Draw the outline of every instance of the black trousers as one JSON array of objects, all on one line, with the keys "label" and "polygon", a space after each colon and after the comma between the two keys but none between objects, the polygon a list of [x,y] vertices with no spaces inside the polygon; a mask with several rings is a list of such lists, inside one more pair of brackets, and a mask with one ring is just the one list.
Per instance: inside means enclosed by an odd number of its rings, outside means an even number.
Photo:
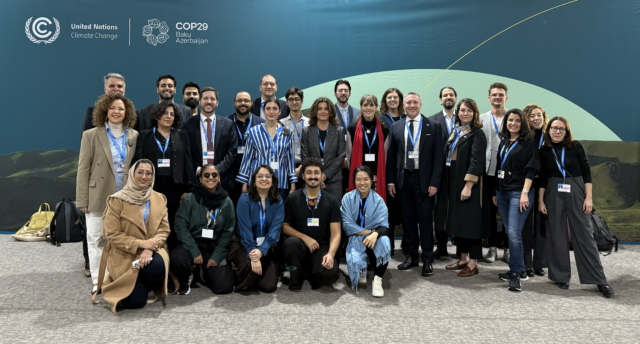
[{"label": "black trousers", "polygon": [[457,237],[455,238],[457,250],[461,253],[468,253],[470,259],[482,259],[482,239],[473,239],[467,238]]},{"label": "black trousers", "polygon": [[329,245],[322,245],[312,253],[300,238],[293,237],[289,237],[284,240],[282,251],[285,259],[285,263],[290,271],[290,280],[289,289],[294,290],[300,290],[305,278],[309,280],[314,289],[322,285],[335,282],[338,277],[339,267],[339,259],[335,258],[333,268],[328,270],[322,266],[322,260],[329,250]]},{"label": "black trousers", "polygon": [[419,247],[422,247],[422,262],[433,262],[433,222],[432,224],[433,201],[434,197],[429,197],[428,193],[421,192],[419,174],[417,171],[410,173],[405,169],[404,182],[403,187],[398,191],[403,217],[407,241],[407,255],[415,259],[418,259]]},{"label": "black trousers", "polygon": [[376,257],[373,250],[369,248],[367,248],[365,252],[367,254],[369,261],[369,266],[373,267],[374,275],[379,277],[382,278],[387,269],[388,265],[388,263],[383,264],[379,266],[375,266],[376,261]]},{"label": "black trousers", "polygon": [[165,268],[164,261],[161,255],[153,252],[152,260],[149,264],[139,271],[135,286],[133,290],[129,296],[121,301],[124,307],[130,309],[135,309],[142,308],[146,305],[149,292],[157,289],[158,283],[161,283],[165,275]]},{"label": "black trousers", "polygon": [[[203,260],[200,269],[205,285],[209,288],[216,294],[227,294],[233,291],[234,274],[230,264],[221,265],[207,268],[208,261],[215,247],[212,243],[197,241],[199,249],[202,255]],[[177,245],[170,254],[170,271],[174,274],[181,286],[187,285],[191,272],[191,266],[194,265],[191,253],[181,245]],[[216,262],[219,264],[222,262]]]},{"label": "black trousers", "polygon": [[171,231],[166,241],[170,251],[172,251],[179,243],[174,229],[175,215],[178,209],[185,186],[181,184],[175,184],[172,176],[156,176],[154,184],[154,190],[164,195],[167,199],[167,207],[169,224]]},{"label": "black trousers", "polygon": [[524,225],[522,235],[524,254],[524,266],[527,270],[544,268],[548,266],[548,262],[544,253],[546,240],[546,216],[538,211],[538,190],[536,189],[534,206],[529,213]]},{"label": "black trousers", "polygon": [[[493,194],[488,195],[487,199],[489,204],[490,216],[490,225],[491,235],[488,240],[488,247],[494,247],[508,249],[508,240],[506,230],[502,224],[501,227],[501,231],[498,231],[498,223],[497,219],[498,211],[498,207],[493,204],[492,197],[496,195],[494,191]],[[485,174],[486,186],[492,186],[496,181],[496,176],[489,176]],[[492,187],[487,187],[486,189],[488,193],[494,188]]]},{"label": "black trousers", "polygon": [[[395,248],[395,230],[396,226],[403,224],[402,208],[400,207],[399,196],[393,197],[387,194],[387,206],[389,214],[389,229],[387,233],[390,240],[392,253]],[[406,239],[405,232],[403,227],[403,243]],[[404,244],[401,246],[404,247]]]},{"label": "black trousers", "polygon": [[278,267],[276,263],[276,255],[275,250],[269,250],[266,256],[262,256],[260,260],[262,267],[262,275],[258,275],[251,270],[251,261],[245,248],[238,240],[232,240],[229,247],[228,260],[236,265],[237,269],[235,273],[236,286],[235,291],[247,288],[258,287],[262,292],[271,293],[277,289],[278,275]]}]

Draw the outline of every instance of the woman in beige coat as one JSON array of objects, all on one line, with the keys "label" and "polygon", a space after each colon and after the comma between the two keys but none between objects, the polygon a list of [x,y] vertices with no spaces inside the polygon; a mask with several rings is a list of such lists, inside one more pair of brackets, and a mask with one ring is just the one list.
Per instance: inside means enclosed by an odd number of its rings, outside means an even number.
[{"label": "woman in beige coat", "polygon": [[138,132],[132,129],[136,121],[136,115],[133,103],[121,94],[116,92],[102,95],[96,103],[93,115],[93,123],[96,127],[83,133],[79,157],[76,188],[76,197],[77,207],[86,214],[87,232],[87,242],[91,275],[93,282],[92,295],[96,291],[98,280],[98,270],[104,244],[101,226],[101,220],[106,204],[106,200],[108,196],[120,190],[126,181],[127,173],[134,155]]},{"label": "woman in beige coat", "polygon": [[[132,309],[145,307],[148,293],[153,290],[156,297],[163,302],[167,292],[167,283],[169,258],[165,242],[170,233],[165,196],[153,190],[154,176],[154,165],[148,159],[141,159],[129,170],[127,183],[121,191],[109,196],[102,222],[107,240],[100,264],[98,288],[104,300],[109,303],[112,312],[116,314],[116,307],[120,303],[122,307]],[[91,298],[95,302],[96,294]]]}]

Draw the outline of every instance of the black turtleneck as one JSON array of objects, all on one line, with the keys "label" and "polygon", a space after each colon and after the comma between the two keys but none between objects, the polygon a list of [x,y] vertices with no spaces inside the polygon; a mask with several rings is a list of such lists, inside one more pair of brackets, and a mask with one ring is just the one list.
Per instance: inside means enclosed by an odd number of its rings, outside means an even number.
[{"label": "black turtleneck", "polygon": [[[578,177],[582,176],[584,183],[592,183],[592,179],[588,157],[581,143],[574,140],[575,145],[572,147],[565,147],[565,153],[564,166],[568,173],[565,177],[569,178],[569,174],[574,177]],[[546,186],[548,178],[553,177],[557,177],[562,178],[563,176],[558,167],[552,149],[554,150],[560,162],[562,158],[562,143],[553,143],[551,147],[543,146],[540,150],[541,170],[540,172],[541,186]]]},{"label": "black turtleneck", "polygon": [[[365,116],[361,116],[362,122],[363,127],[364,125],[364,130],[361,144],[363,149],[362,150],[363,154],[362,158],[363,164],[371,168],[374,174],[377,175],[377,162],[369,162],[365,161],[365,154],[375,154],[378,160],[377,152],[378,154],[378,145],[381,141],[384,145],[384,142],[388,136],[389,132],[387,127],[381,122],[382,129],[384,138],[382,139],[378,136],[375,141],[372,145],[370,150],[366,142],[365,136],[368,137],[370,143],[372,142],[376,129],[377,122],[375,118],[371,121],[366,121],[364,117]],[[354,141],[357,121],[355,121],[349,125],[347,129],[350,135],[351,145],[355,144]],[[367,129],[369,129],[370,133],[366,133]]]}]

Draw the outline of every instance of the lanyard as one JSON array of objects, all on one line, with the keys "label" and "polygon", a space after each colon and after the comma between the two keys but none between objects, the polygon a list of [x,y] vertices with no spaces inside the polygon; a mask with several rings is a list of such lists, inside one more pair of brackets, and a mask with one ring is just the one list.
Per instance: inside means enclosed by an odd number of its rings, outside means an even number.
[{"label": "lanyard", "polygon": [[274,159],[274,162],[277,157],[278,157],[277,150],[277,146],[276,142],[278,138],[279,134],[281,134],[283,130],[283,127],[281,126],[277,129],[273,139],[270,138],[270,134],[268,132],[266,128],[266,124],[265,124],[261,126],[263,130],[269,139],[268,141],[270,146],[270,149],[272,153],[272,159]]},{"label": "lanyard", "polygon": [[359,223],[360,227],[364,228],[365,226],[365,221],[366,205],[368,197],[363,200],[361,197],[360,202],[360,206],[361,204],[359,211]]},{"label": "lanyard", "polygon": [[507,146],[507,144],[504,145],[500,155],[502,156],[501,168],[504,169],[505,163],[509,154],[514,148],[518,143],[516,140],[506,152],[506,154],[505,155],[505,150]]},{"label": "lanyard", "polygon": [[566,171],[564,167],[565,165],[565,147],[562,147],[561,159],[560,163],[554,148],[551,149],[553,154],[555,158],[556,163],[559,170],[562,173],[563,177],[563,184],[565,179],[566,181]]},{"label": "lanyard", "polygon": [[421,115],[418,115],[421,117],[419,122],[418,125],[418,131],[415,136],[413,134],[410,129],[408,121],[406,123],[407,135],[409,138],[414,148],[415,149],[417,141],[420,136],[421,131],[422,127],[422,120],[423,120]]},{"label": "lanyard", "polygon": [[[324,154],[325,150],[326,139],[326,135],[324,141],[320,139],[320,131],[318,128],[318,139],[320,148],[323,154]],[[328,132],[327,133],[328,135]]]},{"label": "lanyard", "polygon": [[247,131],[251,128],[252,119],[252,115],[250,113],[249,115],[249,122],[244,134],[241,131],[238,125],[236,117],[234,115],[234,123],[240,139],[242,143],[243,146],[246,140],[246,135]]},{"label": "lanyard", "polygon": [[537,148],[541,149],[540,148],[544,143],[544,132],[541,136],[539,143],[539,147]]},{"label": "lanyard", "polygon": [[377,130],[378,129],[374,130],[374,135],[372,141],[370,142],[367,134],[365,130],[365,129],[364,125],[361,125],[364,136],[368,147],[369,148],[369,152],[371,152],[371,147],[372,149],[373,144],[375,144],[377,137]]},{"label": "lanyard", "polygon": [[219,208],[216,208],[215,212],[208,211],[209,219],[210,217],[211,222],[208,223],[213,223],[214,227],[216,222],[216,217],[217,217],[219,212]]},{"label": "lanyard", "polygon": [[458,141],[461,135],[460,127],[456,128],[453,130],[455,131],[454,138],[450,147],[449,157],[451,157],[452,156]]},{"label": "lanyard", "polygon": [[150,202],[148,199],[145,204],[145,207],[143,219],[146,224],[149,214],[149,206]]},{"label": "lanyard", "polygon": [[316,199],[316,203],[313,209],[309,206],[309,199],[306,192],[306,188],[303,188],[303,192],[305,195],[306,200],[306,204],[308,208],[312,213],[312,218],[316,217],[315,216],[315,211],[318,207],[321,197],[322,192],[320,189],[319,192],[318,196]]},{"label": "lanyard", "polygon": [[495,118],[496,117],[492,115],[494,114],[491,114],[492,120],[496,135],[498,136],[500,135],[500,131],[498,127],[497,122]]},{"label": "lanyard", "polygon": [[[398,120],[394,120],[393,116],[389,113],[387,115],[390,119],[392,122],[393,123],[394,123]],[[398,119],[400,119],[400,116],[398,116]]]},{"label": "lanyard", "polygon": [[207,140],[207,145],[212,144],[213,144],[215,129],[215,120],[212,120],[211,125],[212,125],[211,136],[211,141],[208,140],[208,137],[206,128],[204,124],[204,122],[201,118],[201,123],[205,138],[206,142]]},{"label": "lanyard", "polygon": [[111,132],[110,128],[105,129],[110,140],[116,148],[120,156],[122,164],[123,162],[123,165],[126,159],[126,148],[125,150],[126,142],[126,137],[127,129],[124,130],[122,137],[122,143],[121,145],[117,142],[115,138]]},{"label": "lanyard", "polygon": [[167,151],[170,139],[168,138],[166,139],[164,149],[163,148],[160,143],[160,141],[156,138],[155,133],[156,135],[156,129],[155,127],[153,128],[154,138],[159,148],[163,155],[163,159],[166,151]]},{"label": "lanyard", "polygon": [[263,208],[262,203],[261,201],[258,201],[259,208],[260,210],[259,215],[260,233],[260,237],[263,237],[264,235],[264,226],[266,215]]},{"label": "lanyard", "polygon": [[[297,130],[297,126],[296,122],[292,117],[291,121],[294,127],[294,131],[296,132],[298,138],[298,142],[302,141],[301,140],[301,133]],[[301,119],[301,128],[300,132],[304,127],[304,120]]]}]

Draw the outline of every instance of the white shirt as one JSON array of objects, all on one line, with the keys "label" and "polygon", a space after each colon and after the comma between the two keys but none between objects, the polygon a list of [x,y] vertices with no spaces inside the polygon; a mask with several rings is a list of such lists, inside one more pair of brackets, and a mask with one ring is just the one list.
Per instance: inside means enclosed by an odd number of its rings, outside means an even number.
[{"label": "white shirt", "polygon": [[[207,142],[206,133],[203,131],[207,129],[207,124],[206,119],[209,117],[207,117],[202,114],[200,114],[201,126],[200,125],[201,138],[202,152],[206,152],[207,150]],[[211,123],[212,129],[214,132],[212,134],[212,141],[215,142],[215,129],[214,131],[216,121],[216,117],[215,113],[210,117],[212,121]],[[207,163],[203,158],[203,165]],[[200,159],[202,159],[202,156],[200,156]],[[215,145],[214,148],[215,150]]]},{"label": "white shirt", "polygon": [[455,109],[451,116],[451,119],[448,118],[446,114],[444,107],[443,110],[442,110],[447,128],[443,128],[445,129],[447,134],[446,136],[448,137],[451,133],[453,129],[455,126]]},{"label": "white shirt", "polygon": [[[413,126],[413,132],[412,136],[414,137],[417,135],[420,125],[420,119],[424,120],[422,114],[420,114],[414,119]],[[409,137],[408,132],[406,124],[404,129],[405,152],[404,167],[406,170],[407,164],[406,166],[407,146],[409,141]],[[413,151],[419,151],[420,137],[416,137],[416,147],[414,147]],[[415,163],[415,169],[418,169],[419,163],[419,158],[414,159]],[[408,117],[406,117],[406,123],[411,127],[411,119]]]},{"label": "white shirt", "polygon": [[349,115],[348,110],[349,106],[348,106],[345,108],[344,108],[339,105],[338,105],[342,118],[345,124],[345,129],[350,123]]},{"label": "white shirt", "polygon": [[264,104],[266,100],[265,99],[261,97],[260,112],[259,116],[263,119],[267,120],[266,119],[266,117],[264,113]]}]

